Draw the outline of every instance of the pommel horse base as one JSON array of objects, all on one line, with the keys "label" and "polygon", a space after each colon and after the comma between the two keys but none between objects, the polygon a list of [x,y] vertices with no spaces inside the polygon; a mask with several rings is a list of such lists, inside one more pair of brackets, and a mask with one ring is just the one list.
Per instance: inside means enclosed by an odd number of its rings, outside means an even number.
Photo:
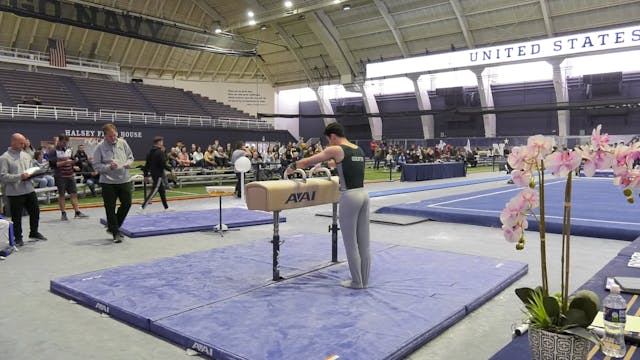
[{"label": "pommel horse base", "polygon": [[332,225],[328,228],[332,234],[332,262],[337,262],[337,245],[338,229],[337,218],[338,202],[340,194],[338,177],[332,177],[330,172],[327,168],[314,169],[310,172],[311,176],[318,171],[323,171],[327,177],[307,178],[306,174],[302,169],[295,170],[302,175],[302,180],[294,180],[290,179],[254,182],[247,184],[246,191],[247,209],[252,210],[273,211],[273,236],[272,240],[273,248],[273,281],[278,281],[284,279],[280,276],[279,265],[280,240],[279,231],[279,215],[282,210],[292,209],[331,203],[333,208]]}]

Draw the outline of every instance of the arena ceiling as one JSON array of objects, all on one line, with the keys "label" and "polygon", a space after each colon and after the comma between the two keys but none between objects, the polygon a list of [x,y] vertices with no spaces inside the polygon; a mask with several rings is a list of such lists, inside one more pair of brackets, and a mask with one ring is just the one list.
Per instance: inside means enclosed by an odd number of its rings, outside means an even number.
[{"label": "arena ceiling", "polygon": [[[47,52],[48,38],[66,39],[67,55],[85,57],[117,63],[134,77],[168,78],[215,81],[267,81],[275,86],[314,85],[362,80],[366,63],[386,59],[406,57],[547,37],[637,22],[640,17],[640,0],[329,0],[292,0],[293,6],[286,9],[283,0],[99,0],[83,1],[73,0],[142,14],[212,32],[219,26],[224,32],[257,43],[258,57],[237,57],[179,48],[121,36],[0,12],[0,46]],[[248,9],[254,12],[255,25],[249,25]],[[348,4],[350,10],[342,10]]]}]

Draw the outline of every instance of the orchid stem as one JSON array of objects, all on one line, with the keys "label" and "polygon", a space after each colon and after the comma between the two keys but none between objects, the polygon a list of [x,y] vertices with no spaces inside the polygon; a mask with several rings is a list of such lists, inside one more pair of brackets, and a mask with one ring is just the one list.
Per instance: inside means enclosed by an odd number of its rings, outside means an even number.
[{"label": "orchid stem", "polygon": [[563,275],[561,287],[562,295],[562,313],[566,314],[568,307],[569,269],[570,271],[570,237],[571,215],[571,204],[572,182],[572,172],[569,172],[566,185],[565,192],[564,211],[563,218],[562,251],[562,268],[564,273]]},{"label": "orchid stem", "polygon": [[544,170],[544,162],[542,159],[538,168],[538,173],[540,201],[540,214],[539,223],[540,245],[541,262],[542,282],[542,287],[544,296],[549,296],[548,279],[547,269],[546,252],[546,237],[545,214]]}]

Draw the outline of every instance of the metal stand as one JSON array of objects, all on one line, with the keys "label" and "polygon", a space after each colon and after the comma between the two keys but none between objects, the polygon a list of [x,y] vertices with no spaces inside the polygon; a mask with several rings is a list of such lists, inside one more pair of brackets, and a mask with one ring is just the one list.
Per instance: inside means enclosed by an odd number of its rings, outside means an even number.
[{"label": "metal stand", "polygon": [[338,262],[338,229],[339,231],[338,224],[338,204],[333,202],[332,207],[332,225],[330,225],[329,230],[331,232],[332,244],[332,259],[331,261],[335,263]]},{"label": "metal stand", "polygon": [[272,267],[273,275],[273,281],[279,281],[283,279],[280,275],[279,266],[280,237],[279,234],[279,211],[273,211],[273,237],[272,241],[273,249],[273,263]]},{"label": "metal stand", "polygon": [[219,232],[221,236],[224,236],[224,231],[228,231],[229,230],[227,226],[228,225],[223,224],[222,221],[222,196],[219,196],[219,223],[215,226],[214,227],[213,231],[215,232]]}]

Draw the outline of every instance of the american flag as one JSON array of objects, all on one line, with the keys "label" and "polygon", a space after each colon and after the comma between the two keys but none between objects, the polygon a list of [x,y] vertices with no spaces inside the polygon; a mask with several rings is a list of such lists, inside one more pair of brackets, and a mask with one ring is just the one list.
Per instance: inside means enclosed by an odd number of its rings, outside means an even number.
[{"label": "american flag", "polygon": [[66,67],[66,55],[65,51],[64,40],[56,40],[51,38],[47,41],[49,41],[49,63],[51,66],[62,67]]}]

